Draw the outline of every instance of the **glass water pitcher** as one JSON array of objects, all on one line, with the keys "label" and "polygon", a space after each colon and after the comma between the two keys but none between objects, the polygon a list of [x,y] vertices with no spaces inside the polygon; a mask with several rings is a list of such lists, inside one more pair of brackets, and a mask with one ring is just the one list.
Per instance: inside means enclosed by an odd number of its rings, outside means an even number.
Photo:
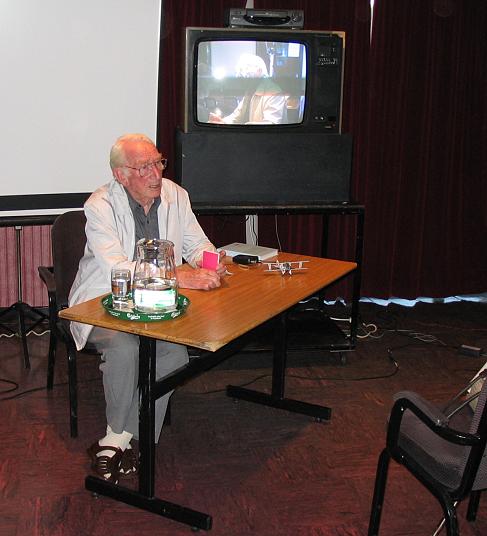
[{"label": "glass water pitcher", "polygon": [[174,245],[171,241],[159,239],[142,239],[137,242],[136,264],[133,281],[133,301],[136,309],[145,313],[163,313],[173,311],[177,309],[178,289],[174,252]]}]

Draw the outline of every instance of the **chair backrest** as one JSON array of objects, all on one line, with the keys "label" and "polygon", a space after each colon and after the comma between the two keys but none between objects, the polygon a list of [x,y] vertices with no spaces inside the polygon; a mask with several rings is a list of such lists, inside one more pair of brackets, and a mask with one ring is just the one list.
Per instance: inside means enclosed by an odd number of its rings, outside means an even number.
[{"label": "chair backrest", "polygon": [[[455,447],[462,451],[462,456],[459,457],[459,462],[458,466],[462,474],[461,481],[459,484],[459,489],[469,490],[484,489],[487,487],[487,460],[485,456],[485,447],[487,440],[487,382],[483,382],[474,410],[470,404],[462,405],[462,409],[450,420],[449,425],[454,429],[479,436],[482,445],[480,454],[474,454],[472,447]],[[447,466],[446,459],[441,460]]]},{"label": "chair backrest", "polygon": [[54,276],[56,285],[56,300],[59,309],[68,305],[68,296],[78,270],[79,262],[83,255],[86,242],[86,236],[85,232],[86,218],[83,210],[67,212],[59,216],[55,221],[52,227],[51,234]]},{"label": "chair backrest", "polygon": [[472,489],[475,490],[481,490],[487,488],[487,458],[485,448],[486,443],[487,445],[487,381],[484,380],[477,402],[471,424],[470,433],[479,435],[484,446],[483,454],[478,467]]},{"label": "chair backrest", "polygon": [[[466,401],[456,398],[457,409],[448,417],[451,411],[444,412],[438,408],[432,412],[434,418],[446,422],[451,429],[461,432],[480,435],[480,446],[474,449],[470,446],[455,444],[444,439],[408,409],[403,416],[399,432],[398,445],[405,455],[403,462],[409,469],[427,479],[432,478],[441,484],[445,489],[454,490],[460,497],[472,490],[487,488],[487,459],[485,455],[485,447],[487,440],[487,382],[484,382],[474,411]],[[406,397],[412,401],[414,406],[420,407],[414,399],[415,392]],[[428,404],[420,409],[427,412]],[[446,408],[453,409],[450,402]],[[398,398],[405,397],[399,393]]]}]

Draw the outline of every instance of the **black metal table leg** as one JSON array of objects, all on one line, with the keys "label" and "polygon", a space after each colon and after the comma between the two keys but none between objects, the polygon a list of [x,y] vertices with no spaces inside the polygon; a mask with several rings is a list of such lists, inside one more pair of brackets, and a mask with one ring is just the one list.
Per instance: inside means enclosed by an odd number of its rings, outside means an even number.
[{"label": "black metal table leg", "polygon": [[290,399],[284,397],[286,364],[287,354],[287,344],[286,313],[282,313],[278,318],[275,332],[271,394],[261,392],[236,386],[229,385],[226,390],[227,396],[277,408],[297,413],[308,415],[320,420],[329,420],[331,417],[331,409],[327,407]]},{"label": "black metal table leg", "polygon": [[350,337],[350,342],[351,348],[355,348],[358,328],[359,304],[361,289],[361,269],[363,248],[364,226],[364,213],[360,212],[357,217],[355,247],[355,261],[357,264],[357,268],[354,272],[353,277],[353,283],[351,316]]},{"label": "black metal table leg", "polygon": [[88,476],[85,480],[85,489],[98,494],[103,495],[172,520],[200,529],[210,530],[212,526],[212,517],[208,514],[199,512],[158,498],[154,496],[155,490],[155,401],[165,392],[169,392],[169,388],[156,393],[156,339],[140,337],[139,356],[139,390],[140,396],[139,419],[139,481],[138,492],[93,476]]},{"label": "black metal table leg", "polygon": [[154,497],[155,446],[154,428],[155,426],[155,400],[152,395],[155,379],[155,364],[156,340],[144,337],[140,337],[139,364],[139,392],[140,400],[139,413],[139,450],[140,454],[139,463],[139,492],[148,497]]},{"label": "black metal table leg", "polygon": [[193,527],[205,530],[210,530],[212,526],[212,519],[209,515],[154,497],[148,497],[137,491],[115,484],[109,482],[93,476],[88,476],[85,480],[85,486],[88,491],[109,497],[132,506]]}]

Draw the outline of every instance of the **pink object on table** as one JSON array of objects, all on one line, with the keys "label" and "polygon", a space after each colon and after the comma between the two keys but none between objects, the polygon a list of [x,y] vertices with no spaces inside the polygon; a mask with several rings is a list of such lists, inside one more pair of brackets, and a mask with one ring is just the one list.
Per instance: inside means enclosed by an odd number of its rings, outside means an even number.
[{"label": "pink object on table", "polygon": [[219,253],[215,252],[205,251],[203,253],[202,268],[208,269],[211,270],[216,270],[218,266],[219,262]]}]

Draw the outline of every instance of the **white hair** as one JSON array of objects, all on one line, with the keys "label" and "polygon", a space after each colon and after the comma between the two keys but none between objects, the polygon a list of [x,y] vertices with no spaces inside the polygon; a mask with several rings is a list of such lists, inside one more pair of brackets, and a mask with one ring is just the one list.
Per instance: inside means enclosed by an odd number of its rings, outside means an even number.
[{"label": "white hair", "polygon": [[253,54],[247,53],[243,53],[239,58],[236,67],[236,75],[245,77],[249,72],[255,73],[259,70],[261,72],[260,77],[268,77],[268,72],[267,67],[263,59],[259,56]]},{"label": "white hair", "polygon": [[110,166],[112,170],[115,168],[123,166],[126,163],[125,146],[127,143],[138,142],[140,141],[149,143],[155,145],[153,141],[147,136],[143,134],[137,133],[131,133],[120,136],[116,141],[112,147],[110,153]]}]

